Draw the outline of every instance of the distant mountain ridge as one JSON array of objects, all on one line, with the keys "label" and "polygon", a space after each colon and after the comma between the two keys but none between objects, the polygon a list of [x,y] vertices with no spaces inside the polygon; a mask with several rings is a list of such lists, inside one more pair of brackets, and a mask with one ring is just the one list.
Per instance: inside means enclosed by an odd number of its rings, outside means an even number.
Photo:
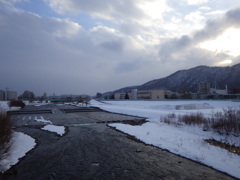
[{"label": "distant mountain ridge", "polygon": [[206,82],[210,83],[211,88],[212,87],[216,85],[218,89],[225,89],[225,85],[227,85],[229,89],[240,88],[240,63],[229,67],[215,67],[203,66],[199,66],[186,70],[180,70],[166,77],[158,79],[153,80],[139,86],[133,86],[122,88],[118,90],[114,91],[114,93],[126,92],[130,92],[132,90],[130,89],[147,90],[153,90],[162,89],[174,91],[184,90],[187,91],[196,92],[197,90],[197,84],[201,82]]}]

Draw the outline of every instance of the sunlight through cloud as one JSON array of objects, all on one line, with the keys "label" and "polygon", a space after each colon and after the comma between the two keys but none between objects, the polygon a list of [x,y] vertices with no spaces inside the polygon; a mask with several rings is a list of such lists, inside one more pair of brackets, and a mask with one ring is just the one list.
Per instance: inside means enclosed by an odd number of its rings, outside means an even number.
[{"label": "sunlight through cloud", "polygon": [[165,1],[159,1],[155,0],[153,1],[147,2],[145,1],[140,4],[139,5],[140,9],[142,9],[146,15],[152,19],[161,19],[162,17],[162,13],[164,12],[171,11],[171,10],[170,6],[169,8]]},{"label": "sunlight through cloud", "polygon": [[239,47],[240,39],[240,29],[233,28],[229,28],[221,35],[216,38],[216,39],[203,42],[199,44],[200,48],[201,48],[218,53],[223,52],[231,56],[236,57],[240,55],[240,45]]},{"label": "sunlight through cloud", "polygon": [[224,66],[232,64],[233,61],[229,59],[225,60],[221,62],[220,61],[220,65],[223,65]]}]

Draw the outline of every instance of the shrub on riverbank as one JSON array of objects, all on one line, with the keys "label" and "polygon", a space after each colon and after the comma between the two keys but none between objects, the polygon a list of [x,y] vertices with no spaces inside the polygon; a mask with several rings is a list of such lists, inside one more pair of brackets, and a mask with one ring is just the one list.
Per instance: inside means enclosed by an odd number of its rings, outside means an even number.
[{"label": "shrub on riverbank", "polygon": [[170,124],[176,125],[178,126],[183,124],[203,126],[203,130],[208,130],[212,129],[212,130],[217,132],[220,134],[239,136],[240,136],[240,109],[237,109],[230,108],[226,109],[223,109],[223,112],[219,112],[213,113],[211,117],[206,117],[201,113],[200,112],[193,114],[195,113],[189,114],[176,116],[175,114],[171,114],[165,117],[161,118],[161,121],[165,123]]},{"label": "shrub on riverbank", "polygon": [[24,108],[25,107],[25,103],[22,101],[15,100],[11,100],[9,103],[9,107],[19,107]]},{"label": "shrub on riverbank", "polygon": [[5,155],[8,151],[10,147],[10,143],[12,132],[12,125],[9,118],[6,114],[7,113],[0,112],[0,148],[1,146],[0,151],[0,160],[2,160],[5,156]]}]

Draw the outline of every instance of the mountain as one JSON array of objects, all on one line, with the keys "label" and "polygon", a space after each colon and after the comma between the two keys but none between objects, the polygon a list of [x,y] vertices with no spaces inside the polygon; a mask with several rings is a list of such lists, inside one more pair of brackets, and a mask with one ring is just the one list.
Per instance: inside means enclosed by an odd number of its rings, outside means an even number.
[{"label": "mountain", "polygon": [[183,90],[194,92],[198,91],[197,90],[197,84],[201,82],[206,82],[210,83],[211,88],[216,86],[219,89],[225,89],[226,84],[227,85],[229,89],[240,88],[240,64],[236,64],[236,65],[229,67],[217,67],[199,66],[186,70],[181,70],[174,73],[164,78],[153,80],[139,86],[135,86],[123,88],[115,91],[113,92],[129,92],[132,90],[130,89],[149,90],[162,89],[174,91]]}]

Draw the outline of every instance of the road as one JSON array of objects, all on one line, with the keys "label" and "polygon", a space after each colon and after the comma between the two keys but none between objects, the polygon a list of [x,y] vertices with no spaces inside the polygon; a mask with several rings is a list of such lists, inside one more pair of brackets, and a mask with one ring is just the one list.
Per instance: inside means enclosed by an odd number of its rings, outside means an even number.
[{"label": "road", "polygon": [[[225,180],[234,178],[208,167],[158,148],[139,142],[132,137],[108,127],[108,123],[119,122],[136,122],[142,120],[142,118],[116,114],[100,111],[63,113],[63,109],[75,109],[77,108],[69,105],[58,106],[60,105],[47,105],[39,107],[31,106],[26,106],[25,110],[31,111],[45,109],[51,109],[53,113],[19,114],[11,115],[11,120],[15,123],[16,131],[24,132],[37,140],[37,146],[32,150],[16,165],[4,174],[0,176],[0,179],[25,179],[65,179],[131,179],[135,180],[146,179],[192,179],[220,179]],[[67,130],[65,135],[59,136],[54,133],[41,130],[44,124],[34,121],[33,119],[40,116],[56,125],[60,125],[65,126]]]}]

